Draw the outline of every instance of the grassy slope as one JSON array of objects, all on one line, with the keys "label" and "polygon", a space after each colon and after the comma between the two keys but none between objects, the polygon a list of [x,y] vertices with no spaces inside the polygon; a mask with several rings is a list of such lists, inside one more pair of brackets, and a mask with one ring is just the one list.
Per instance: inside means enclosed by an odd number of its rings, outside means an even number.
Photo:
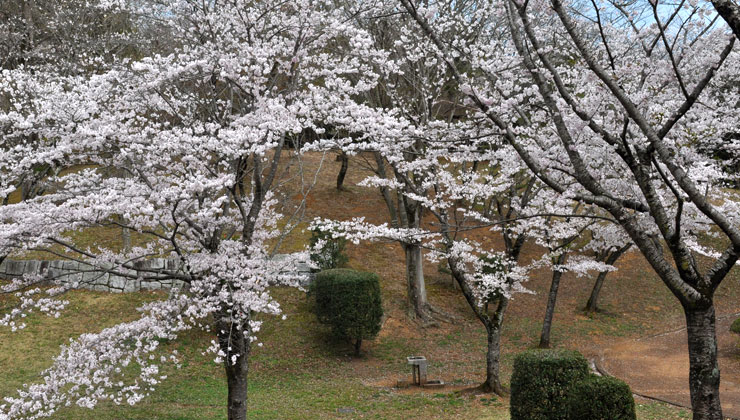
[{"label": "grassy slope", "polygon": [[[289,317],[284,321],[269,319],[262,334],[263,347],[256,347],[251,360],[250,389],[250,419],[331,419],[338,418],[399,419],[421,418],[450,419],[508,419],[506,401],[487,395],[475,397],[460,396],[447,392],[412,393],[391,390],[390,386],[408,374],[401,358],[434,346],[450,356],[450,360],[432,359],[431,376],[443,378],[454,385],[470,385],[480,371],[482,360],[482,334],[475,325],[463,323],[442,333],[432,330],[427,336],[410,341],[400,336],[386,334],[368,346],[366,356],[360,359],[350,358],[351,346],[331,340],[326,328],[317,323],[310,311],[309,301],[300,292],[280,289],[277,293]],[[60,320],[32,315],[27,332],[11,334],[3,332],[0,336],[1,372],[0,395],[6,396],[23,383],[35,380],[63,342],[78,334],[135,317],[134,306],[156,296],[147,292],[120,296],[89,292],[75,292],[70,297],[73,306]],[[226,390],[221,367],[199,352],[212,338],[206,334],[192,331],[175,344],[185,360],[181,369],[168,368],[169,379],[141,404],[132,407],[103,404],[95,410],[73,408],[60,412],[55,419],[223,419]],[[686,412],[657,404],[643,404],[639,407],[641,419],[671,419],[688,418]],[[506,368],[510,368],[511,357],[505,357]],[[459,356],[459,351],[469,351],[466,356]]]},{"label": "grassy slope", "polygon": [[[288,318],[284,321],[268,317],[259,336],[264,346],[254,348],[250,368],[250,419],[347,419],[361,418],[394,419],[428,418],[443,419],[507,419],[507,401],[489,395],[470,397],[449,392],[471,386],[483,379],[485,332],[472,316],[460,294],[450,287],[449,279],[429,263],[426,267],[431,302],[458,317],[459,321],[425,329],[406,319],[404,303],[403,256],[398,245],[381,243],[348,247],[351,267],[375,271],[381,274],[386,321],[379,337],[365,346],[365,356],[357,360],[348,355],[353,351],[347,344],[334,341],[310,312],[310,303],[301,291],[280,289],[274,291]],[[611,275],[603,289],[603,312],[587,318],[578,310],[589,296],[590,280],[566,276],[561,287],[552,338],[555,346],[577,348],[588,355],[612,340],[645,335],[683,325],[683,318],[674,300],[638,255],[632,253],[620,264],[620,271]],[[18,333],[0,332],[0,396],[12,395],[15,388],[38,379],[40,370],[49,365],[60,344],[83,332],[93,331],[136,316],[135,306],[161,295],[150,293],[115,295],[76,291],[70,295],[71,307],[58,320],[32,315],[27,332]],[[94,411],[72,408],[60,412],[55,419],[225,419],[225,384],[221,367],[201,352],[212,338],[203,332],[190,332],[174,343],[185,361],[181,369],[168,369],[168,379],[147,399],[135,407],[104,404]],[[536,345],[550,274],[542,270],[527,285],[538,294],[516,296],[507,314],[503,342],[503,375],[508,380],[514,352]],[[330,217],[366,216],[370,221],[384,222],[384,208],[376,193],[356,187],[340,194],[331,188],[338,164],[329,161],[309,203],[309,214]],[[430,378],[439,378],[454,386],[444,391],[417,392],[391,389],[397,381],[410,375],[403,359],[410,354],[424,354],[430,361]],[[740,290],[737,269],[718,291],[718,313],[740,310]],[[687,411],[638,400],[638,418],[645,420],[690,418]],[[294,249],[304,242],[306,235],[298,232],[285,245]],[[351,167],[347,186],[363,177],[356,165]],[[537,255],[538,249],[526,248],[525,258]],[[96,235],[87,233],[84,239],[93,243]]]}]

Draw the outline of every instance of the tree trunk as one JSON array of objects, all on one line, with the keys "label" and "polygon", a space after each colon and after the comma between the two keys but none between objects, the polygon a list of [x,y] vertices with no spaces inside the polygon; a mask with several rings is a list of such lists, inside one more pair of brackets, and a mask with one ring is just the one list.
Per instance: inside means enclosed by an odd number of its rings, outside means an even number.
[{"label": "tree trunk", "polygon": [[693,415],[693,420],[723,420],[719,395],[720,373],[717,358],[717,344],[715,326],[715,311],[711,299],[708,304],[697,307],[685,308],[687,326],[690,373],[689,381]]},{"label": "tree trunk", "polygon": [[501,384],[500,375],[500,347],[501,329],[503,322],[504,313],[508,304],[508,298],[501,297],[495,313],[491,318],[490,322],[485,325],[487,330],[486,377],[486,381],[479,387],[486,392],[493,392],[501,396],[505,395],[506,391]]},{"label": "tree trunk", "polygon": [[355,352],[355,356],[360,356],[361,354],[361,348],[362,340],[363,339],[360,338],[356,339],[354,348]]},{"label": "tree trunk", "polygon": [[348,168],[348,156],[343,150],[339,156],[339,160],[341,160],[341,167],[337,179],[336,184],[337,190],[344,191],[343,184]]},{"label": "tree trunk", "polygon": [[427,319],[430,317],[424,279],[422,251],[421,246],[417,244],[406,244],[404,247],[406,259],[406,269],[407,291],[410,307],[410,311],[415,316],[421,319]]},{"label": "tree trunk", "polygon": [[[551,285],[548,297],[548,301],[539,344],[538,348],[550,348],[550,335],[552,323],[556,302],[560,279],[561,279],[563,272],[559,270],[554,269],[553,272]],[[558,257],[556,265],[561,265],[565,262],[566,254],[564,253]]]},{"label": "tree trunk", "polygon": [[122,229],[122,248],[123,252],[130,252],[132,247],[131,242],[131,233],[129,229],[125,227],[123,228]]},{"label": "tree trunk", "polygon": [[[122,243],[122,251],[126,253],[130,252],[132,248],[131,239],[131,233],[130,229],[126,227],[122,227],[121,235]],[[128,224],[128,221],[121,215],[121,222],[124,226]]]},{"label": "tree trunk", "polygon": [[[595,282],[590,296],[585,308],[585,312],[594,312],[598,311],[598,298],[605,279],[609,272],[605,271],[606,272],[600,272]],[[605,263],[613,266],[621,256],[631,248],[632,244],[628,244],[608,254]]]},{"label": "tree trunk", "polygon": [[24,23],[27,31],[26,35],[28,44],[28,50],[32,49],[35,43],[35,25],[33,19],[33,13],[35,8],[36,10],[35,0],[26,0],[23,4]]},{"label": "tree trunk", "polygon": [[606,277],[609,272],[605,271],[604,272],[600,272],[594,284],[592,291],[585,308],[585,312],[594,312],[598,311],[598,299],[601,288]]},{"label": "tree trunk", "polygon": [[718,13],[726,22],[733,32],[736,38],[740,39],[740,5],[739,5],[731,0],[711,0],[712,3],[715,9]]},{"label": "tree trunk", "polygon": [[453,276],[458,283],[465,298],[478,319],[482,322],[485,327],[487,332],[486,375],[486,381],[478,387],[485,392],[494,392],[499,395],[503,396],[506,392],[501,384],[499,367],[500,365],[500,344],[501,328],[503,324],[504,315],[508,305],[508,298],[500,296],[495,301],[497,305],[496,309],[492,315],[488,313],[488,304],[481,307],[470,284],[466,283],[464,273],[459,267],[459,262],[453,257],[448,257],[447,261]]},{"label": "tree trunk", "polygon": [[[248,397],[247,393],[248,373],[248,358],[250,350],[250,344],[249,339],[244,336],[245,328],[238,329],[235,324],[226,321],[222,321],[217,325],[220,350],[227,355],[224,358],[224,364],[228,388],[227,406],[228,420],[247,420],[247,407]],[[222,320],[229,319],[222,316]]]}]

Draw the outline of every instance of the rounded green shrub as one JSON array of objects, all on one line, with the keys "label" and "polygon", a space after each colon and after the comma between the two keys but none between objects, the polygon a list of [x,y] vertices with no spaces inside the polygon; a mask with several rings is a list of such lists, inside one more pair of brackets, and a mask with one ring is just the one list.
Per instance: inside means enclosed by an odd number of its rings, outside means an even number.
[{"label": "rounded green shrub", "polygon": [[362,340],[374,338],[380,330],[381,320],[383,314],[378,276],[373,273],[364,272],[347,269],[333,269],[322,271],[317,274],[312,290],[316,299],[316,313],[319,321],[331,326],[333,334],[341,338],[347,338],[355,341],[355,353],[359,354]]},{"label": "rounded green shrub", "polygon": [[730,327],[730,331],[737,334],[740,334],[740,318],[738,318],[732,323]]},{"label": "rounded green shrub", "polygon": [[580,420],[584,419],[597,420],[636,420],[635,403],[629,386],[624,382],[616,378],[593,375],[579,382],[573,384],[568,395],[568,415],[570,420]]},{"label": "rounded green shrub", "polygon": [[567,398],[570,387],[575,383],[588,377],[589,373],[588,361],[577,351],[555,349],[557,350],[531,350],[523,352],[517,355],[514,362],[514,369],[511,380],[511,399],[510,406],[511,420],[567,420]]},{"label": "rounded green shrub", "polygon": [[334,238],[330,231],[323,230],[317,227],[311,230],[311,236],[309,241],[312,252],[310,256],[312,262],[318,267],[318,271],[338,268],[347,263],[348,258],[344,251],[346,244],[346,238]]}]

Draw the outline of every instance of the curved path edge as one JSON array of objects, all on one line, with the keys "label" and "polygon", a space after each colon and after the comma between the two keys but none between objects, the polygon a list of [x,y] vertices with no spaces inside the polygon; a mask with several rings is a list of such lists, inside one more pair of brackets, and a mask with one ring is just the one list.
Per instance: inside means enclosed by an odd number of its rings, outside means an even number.
[{"label": "curved path edge", "polygon": [[[636,396],[691,410],[688,382],[689,361],[688,357],[686,328],[685,327],[635,339],[626,339],[613,342],[609,346],[599,349],[591,360],[592,366],[599,374],[616,377],[626,382]],[[740,313],[731,313],[717,317],[718,356],[722,381],[720,387],[724,417],[734,420],[740,420],[740,348],[738,337],[729,331],[729,325]]]}]

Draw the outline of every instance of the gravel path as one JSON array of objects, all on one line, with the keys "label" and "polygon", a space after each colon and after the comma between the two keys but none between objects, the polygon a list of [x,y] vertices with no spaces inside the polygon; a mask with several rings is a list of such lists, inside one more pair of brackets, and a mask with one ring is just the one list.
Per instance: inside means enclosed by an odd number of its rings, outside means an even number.
[{"label": "gravel path", "polygon": [[[682,328],[657,335],[642,338],[621,341],[601,351],[596,361],[598,368],[627,382],[635,393],[685,407],[690,407],[688,380],[689,365],[686,329]],[[720,390],[724,416],[740,419],[740,337],[729,332],[729,325],[739,314],[718,317],[717,324],[719,362],[721,374],[721,386]]]}]

